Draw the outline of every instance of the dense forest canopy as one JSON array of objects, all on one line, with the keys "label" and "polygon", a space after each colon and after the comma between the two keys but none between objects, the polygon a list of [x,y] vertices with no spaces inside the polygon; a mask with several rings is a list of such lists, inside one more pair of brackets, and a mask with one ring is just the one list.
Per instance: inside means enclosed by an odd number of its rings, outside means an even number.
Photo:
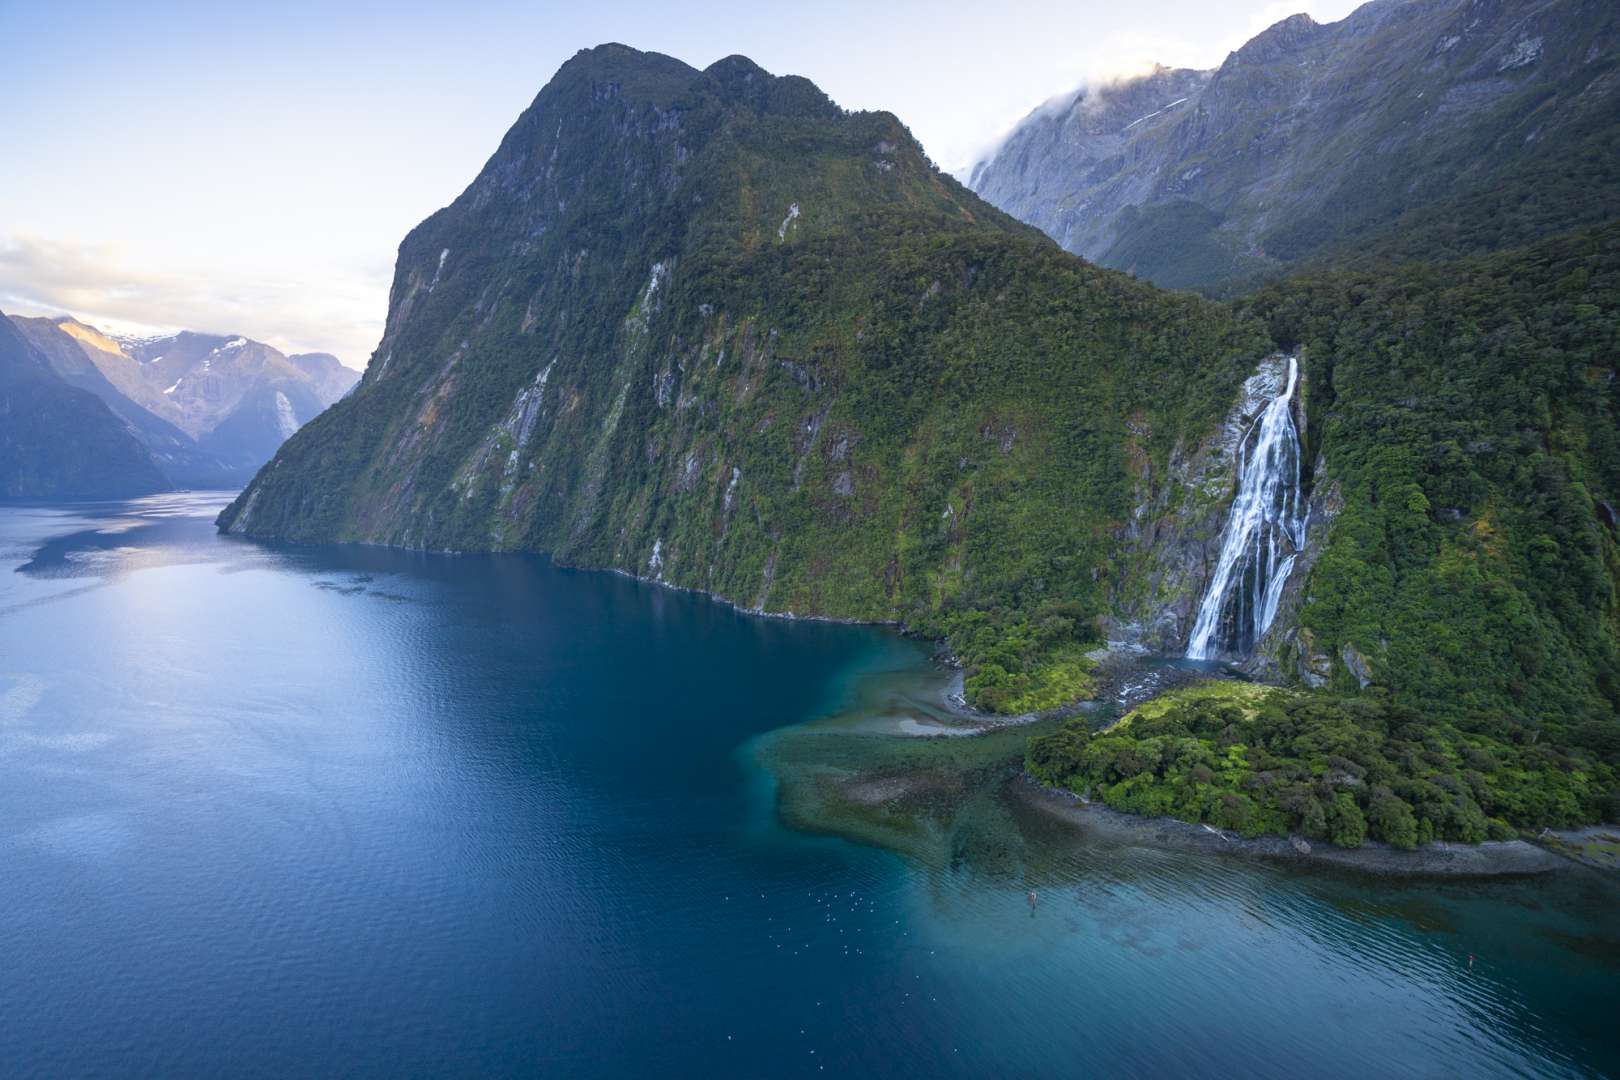
[{"label": "dense forest canopy", "polygon": [[[1265,290],[1244,307],[1268,323],[1273,337],[1303,350],[1312,386],[1307,437],[1343,493],[1344,505],[1310,578],[1300,621],[1330,653],[1350,644],[1368,659],[1377,681],[1393,698],[1447,719],[1550,727],[1620,716],[1620,560],[1614,507],[1620,499],[1620,228],[1611,226],[1479,260],[1305,277]],[[1354,685],[1341,666],[1340,688]]]},{"label": "dense forest canopy", "polygon": [[1253,834],[1291,832],[1355,847],[1367,836],[1405,848],[1437,838],[1472,842],[1530,829],[1620,820],[1620,559],[1615,508],[1620,479],[1620,226],[1608,226],[1478,260],[1306,276],[1270,287],[1240,304],[1282,344],[1302,351],[1311,383],[1307,455],[1342,489],[1343,505],[1305,587],[1300,639],[1334,656],[1353,648],[1371,669],[1371,686],[1337,661],[1332,688],[1314,693],[1217,684],[1163,696],[1100,734],[1078,721],[1029,744],[1031,775],[1131,812],[1172,815]]}]

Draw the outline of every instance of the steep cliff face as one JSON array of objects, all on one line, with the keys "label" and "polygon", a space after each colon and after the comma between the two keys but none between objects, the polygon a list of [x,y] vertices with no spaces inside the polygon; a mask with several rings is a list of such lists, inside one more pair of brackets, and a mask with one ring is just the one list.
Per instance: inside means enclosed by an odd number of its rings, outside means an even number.
[{"label": "steep cliff face", "polygon": [[1605,0],[1374,0],[1340,22],[1322,26],[1299,14],[1268,28],[1212,72],[1157,71],[1142,79],[1088,91],[1032,113],[972,176],[974,190],[1050,234],[1071,251],[1163,284],[1226,294],[1302,263],[1387,256],[1429,258],[1492,250],[1620,215],[1620,10]]},{"label": "steep cliff face", "polygon": [[1078,261],[933,169],[904,128],[889,114],[845,114],[803,79],[773,77],[737,57],[701,73],[669,59],[610,45],[580,54],[544,89],[467,191],[402,243],[385,336],[360,387],[296,435],[220,520],[231,532],[296,539],[349,539],[437,549],[527,549],[711,591],[758,610],[906,621],[948,631],[976,618],[1018,626],[1046,605],[1074,605],[1045,624],[1061,630],[1102,610],[1112,569],[1112,529],[1130,514],[1129,417],[1145,425],[1133,451],[1157,462],[1219,423],[1268,340],[1206,301],[1167,295]]},{"label": "steep cliff face", "polygon": [[[1236,401],[1221,424],[1194,441],[1175,445],[1161,468],[1145,456],[1137,458],[1133,507],[1128,523],[1117,534],[1121,555],[1111,598],[1107,632],[1110,639],[1164,653],[1177,654],[1186,649],[1200,602],[1214,573],[1237,484],[1241,450],[1252,441],[1256,421],[1267,404],[1279,395],[1287,378],[1288,358],[1278,354],[1266,357],[1242,384]],[[1297,560],[1289,579],[1303,582],[1331,520],[1330,514],[1316,520],[1306,558]],[[1302,379],[1292,404],[1299,431],[1305,431],[1309,392],[1308,381]],[[1319,462],[1316,479],[1326,482],[1325,470]]]},{"label": "steep cliff face", "polygon": [[[1149,134],[1179,118],[1207,87],[1214,72],[1156,66],[1150,73],[1088,86],[1047,103],[1030,114],[986,160],[975,165],[968,185],[991,203],[1047,233],[1068,250],[1096,259],[1111,245],[1114,232],[1112,220],[1119,207],[1147,202],[1155,193],[1156,170],[1124,168],[1124,161],[1150,143]],[[1093,205],[1097,188],[1106,188],[1103,205]]]}]

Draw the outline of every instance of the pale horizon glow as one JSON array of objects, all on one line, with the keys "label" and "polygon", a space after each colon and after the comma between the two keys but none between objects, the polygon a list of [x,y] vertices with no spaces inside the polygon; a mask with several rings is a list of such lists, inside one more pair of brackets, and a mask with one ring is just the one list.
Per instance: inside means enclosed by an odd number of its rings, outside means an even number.
[{"label": "pale horizon glow", "polygon": [[1352,0],[1141,0],[1133,5],[1035,0],[990,9],[964,2],[827,3],[783,8],[754,3],[443,4],[290,2],[274,5],[8,0],[0,6],[0,38],[19,44],[0,73],[6,168],[0,171],[0,311],[26,315],[70,314],[114,333],[158,333],[184,329],[245,335],[290,352],[326,351],[361,369],[381,334],[396,249],[410,228],[460,194],[555,69],[580,49],[612,40],[673,56],[699,68],[740,52],[774,73],[805,75],[847,109],[887,109],[907,124],[939,166],[962,176],[1030,110],[1089,81],[1145,70],[1151,64],[1210,68],[1264,27],[1303,9],[1323,23],[1342,18],[1357,6]]}]

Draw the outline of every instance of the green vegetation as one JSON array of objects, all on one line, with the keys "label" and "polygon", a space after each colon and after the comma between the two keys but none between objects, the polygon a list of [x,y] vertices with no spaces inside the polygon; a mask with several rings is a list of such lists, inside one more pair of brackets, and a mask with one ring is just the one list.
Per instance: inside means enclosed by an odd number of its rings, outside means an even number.
[{"label": "green vegetation", "polygon": [[1030,771],[1141,813],[1170,813],[1236,828],[1405,844],[1612,817],[1620,689],[1620,562],[1614,507],[1620,504],[1620,229],[1612,228],[1448,266],[1318,274],[1274,286],[1235,307],[1164,292],[1073,258],[940,175],[893,116],[842,113],[803,80],[775,79],[737,57],[701,73],[668,59],[608,46],[571,60],[519,121],[477,182],[402,244],[385,341],[358,391],[300,431],[220,520],[234,531],[293,540],[355,540],[443,550],[546,550],[566,564],[620,569],[769,611],[898,622],[955,650],[971,704],[1000,714],[1052,710],[1093,692],[1087,650],[1127,602],[1188,587],[1201,530],[1218,518],[1219,474],[1181,491],[1169,468],[1206,446],[1259,360],[1279,347],[1302,350],[1309,482],[1335,517],[1281,639],[1280,671],[1328,678],[1319,695],[1221,688],[1174,696],[1097,737],[1074,725],[1030,745]]},{"label": "green vegetation", "polygon": [[[1474,842],[1518,828],[1567,827],[1620,818],[1620,558],[1613,507],[1620,501],[1620,386],[1620,225],[1477,260],[1300,278],[1266,289],[1243,306],[1268,323],[1275,341],[1303,351],[1310,388],[1307,460],[1320,460],[1343,502],[1307,584],[1289,662],[1330,663],[1330,689],[1308,694],[1223,683],[1163,696],[1096,737],[1077,722],[1030,742],[1027,768],[1043,781],[1091,793],[1117,809],[1212,823],[1249,834],[1298,833],[1352,847],[1366,835],[1404,848],[1436,838]],[[1344,658],[1354,653],[1372,679],[1365,691]]]},{"label": "green vegetation", "polygon": [[1564,746],[1522,727],[1502,735],[1461,729],[1380,697],[1303,693],[1246,684],[1212,683],[1160,696],[1096,735],[1079,719],[1029,740],[1025,768],[1040,781],[1086,794],[1122,811],[1207,823],[1249,836],[1298,834],[1354,848],[1370,837],[1404,849],[1438,839],[1468,842],[1512,838],[1515,829],[1570,827],[1620,818],[1620,725],[1585,726]]},{"label": "green vegetation", "polygon": [[1201,288],[1211,295],[1228,296],[1276,274],[1273,263],[1233,251],[1228,240],[1217,232],[1223,217],[1207,207],[1183,198],[1141,207],[1127,205],[1117,216],[1115,227],[1118,239],[1097,260],[1103,265],[1121,269],[1168,289]]},{"label": "green vegetation", "polygon": [[701,74],[667,59],[606,47],[576,57],[545,89],[465,196],[418,228],[403,244],[387,335],[364,383],[350,398],[300,432],[221,521],[240,532],[291,539],[360,540],[434,549],[541,549],[572,565],[616,567],[770,611],[896,621],[948,642],[968,667],[968,697],[986,710],[1015,713],[1064,706],[1089,692],[1087,648],[1117,575],[1118,531],[1131,518],[1138,472],[1216,425],[1268,343],[1262,326],[1203,299],[1168,294],[1076,260],[939,173],[892,115],[841,112],[803,80],[775,79],[737,57]]},{"label": "green vegetation", "polygon": [[1085,654],[1087,645],[1095,644],[1094,619],[1083,606],[1071,602],[1045,605],[1029,617],[1006,608],[953,610],[939,619],[933,634],[949,640],[969,672],[963,681],[967,703],[984,711],[1009,715],[1053,710],[1091,696],[1093,662]]},{"label": "green vegetation", "polygon": [[1441,721],[1506,738],[1519,728],[1538,728],[1560,741],[1587,722],[1613,724],[1620,711],[1620,563],[1614,508],[1620,502],[1620,225],[1444,268],[1412,265],[1393,273],[1345,273],[1299,279],[1263,292],[1248,307],[1269,322],[1278,341],[1303,347],[1311,389],[1308,460],[1320,454],[1344,501],[1312,576],[1299,620],[1314,650],[1334,658],[1335,686],[1349,691],[1358,685],[1340,659],[1347,645],[1365,657],[1377,684],[1395,700]]}]

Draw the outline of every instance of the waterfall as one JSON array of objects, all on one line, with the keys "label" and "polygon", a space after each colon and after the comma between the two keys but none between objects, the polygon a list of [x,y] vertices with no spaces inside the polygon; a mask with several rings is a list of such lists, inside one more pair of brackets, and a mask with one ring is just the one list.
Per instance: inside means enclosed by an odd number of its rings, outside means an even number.
[{"label": "waterfall", "polygon": [[1237,452],[1238,488],[1224,529],[1219,561],[1201,602],[1188,644],[1187,657],[1210,660],[1222,654],[1242,655],[1249,652],[1274,620],[1283,588],[1305,539],[1306,517],[1300,502],[1300,440],[1291,409],[1298,378],[1297,357],[1288,357],[1286,384],[1239,441]]}]

